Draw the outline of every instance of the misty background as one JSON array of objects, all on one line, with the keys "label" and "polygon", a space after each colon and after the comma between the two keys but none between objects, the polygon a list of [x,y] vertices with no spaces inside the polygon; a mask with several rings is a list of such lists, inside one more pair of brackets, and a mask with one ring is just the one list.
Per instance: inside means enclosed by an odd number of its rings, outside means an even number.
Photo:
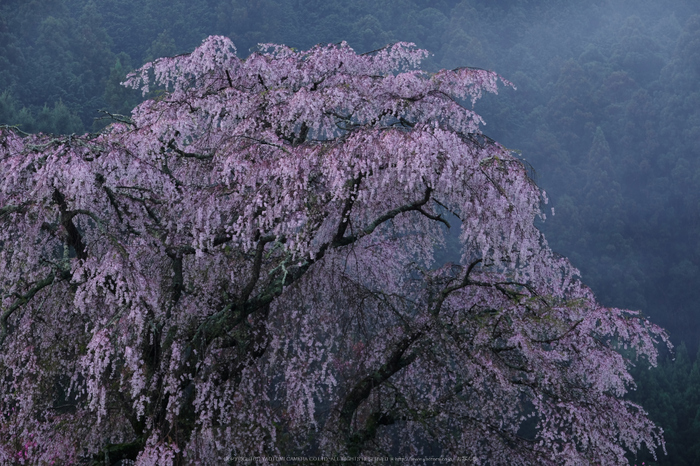
[{"label": "misty background", "polygon": [[0,124],[16,124],[25,132],[77,133],[99,130],[108,123],[97,110],[126,114],[141,100],[140,93],[119,86],[126,73],[157,57],[189,52],[211,34],[230,36],[244,58],[260,43],[281,43],[304,50],[318,43],[348,42],[357,52],[370,51],[396,41],[410,41],[434,53],[423,65],[428,70],[469,66],[494,70],[518,86],[477,102],[476,109],[486,120],[484,133],[519,153],[534,169],[535,181],[549,193],[548,218],[541,226],[554,250],[570,259],[604,306],[637,309],[669,331],[677,352],[663,355],[659,368],[650,370],[643,361],[633,372],[640,386],[629,398],[643,404],[653,420],[665,429],[668,453],[656,462],[648,454],[629,459],[634,463],[686,465],[700,464],[700,224],[700,3],[695,0],[584,0],[372,0],[0,0]]}]

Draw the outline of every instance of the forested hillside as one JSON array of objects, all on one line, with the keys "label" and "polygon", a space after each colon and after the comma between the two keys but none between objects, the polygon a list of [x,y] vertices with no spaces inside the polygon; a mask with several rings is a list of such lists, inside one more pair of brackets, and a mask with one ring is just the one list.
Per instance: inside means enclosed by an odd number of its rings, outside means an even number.
[{"label": "forested hillside", "polygon": [[652,321],[667,329],[679,349],[677,359],[665,358],[660,369],[637,368],[641,389],[634,395],[667,432],[669,456],[657,464],[700,464],[700,399],[697,357],[700,325],[700,5],[695,0],[653,1],[649,0],[537,1],[511,0],[401,0],[397,1],[277,0],[4,0],[0,6],[0,124],[18,125],[23,132],[76,133],[98,131],[111,121],[98,110],[125,115],[141,100],[141,93],[119,86],[128,72],[153,59],[191,51],[213,33],[230,37],[243,58],[260,43],[281,43],[298,48],[345,41],[358,52],[367,52],[396,41],[410,41],[434,53],[425,63],[432,70],[467,65],[496,71],[518,87],[485,97],[476,106],[486,122],[484,132],[517,152],[533,167],[533,177],[549,194],[553,211],[541,226],[554,250],[571,259],[603,305],[642,310]]}]

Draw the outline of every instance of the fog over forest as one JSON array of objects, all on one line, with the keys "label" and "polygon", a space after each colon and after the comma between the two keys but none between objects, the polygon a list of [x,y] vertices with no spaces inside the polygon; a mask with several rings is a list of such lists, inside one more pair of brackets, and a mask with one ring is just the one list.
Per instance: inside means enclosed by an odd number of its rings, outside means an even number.
[{"label": "fog over forest", "polygon": [[580,1],[536,0],[357,0],[3,0],[0,6],[0,124],[18,125],[22,131],[71,134],[102,130],[110,121],[99,110],[126,115],[142,100],[139,92],[120,86],[127,73],[156,58],[190,52],[211,34],[225,35],[233,41],[240,57],[245,57],[261,43],[280,43],[303,50],[320,43],[346,42],[358,52],[368,52],[398,41],[409,41],[433,53],[422,65],[430,71],[467,66],[493,70],[514,84],[517,89],[502,87],[498,95],[485,95],[474,107],[486,122],[482,132],[513,150],[532,167],[532,178],[548,193],[547,218],[540,226],[553,250],[570,259],[603,306],[639,310],[668,331],[676,349],[675,355],[663,354],[658,369],[637,368],[639,390],[629,396],[649,410],[651,418],[665,429],[668,453],[657,461],[644,453],[629,461],[674,465],[700,464],[700,311],[700,4],[695,0],[602,0]]}]

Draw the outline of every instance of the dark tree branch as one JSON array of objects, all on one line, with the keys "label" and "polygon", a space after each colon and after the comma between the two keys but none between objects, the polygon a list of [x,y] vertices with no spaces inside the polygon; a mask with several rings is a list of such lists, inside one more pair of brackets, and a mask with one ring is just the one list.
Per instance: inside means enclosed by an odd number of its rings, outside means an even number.
[{"label": "dark tree branch", "polygon": [[415,361],[417,353],[405,354],[409,347],[424,334],[420,331],[416,331],[401,340],[396,346],[386,362],[376,370],[365,377],[356,384],[345,397],[340,409],[339,426],[344,435],[348,440],[348,452],[350,456],[357,456],[360,452],[362,445],[367,439],[369,432],[365,429],[361,429],[353,435],[351,429],[352,420],[357,409],[370,395],[372,390],[377,388],[395,374]]},{"label": "dark tree branch", "polygon": [[0,317],[0,345],[1,347],[8,333],[7,326],[7,321],[12,314],[20,307],[28,302],[41,290],[54,282],[55,275],[53,272],[42,280],[38,282],[23,295],[21,295],[6,309],[5,309]]},{"label": "dark tree branch", "polygon": [[105,117],[95,118],[95,120],[102,120],[107,118],[117,122],[125,123],[131,126],[136,127],[135,123],[133,121],[130,117],[124,115],[111,113],[105,110],[98,110],[98,112],[108,115]]},{"label": "dark tree branch", "polygon": [[213,159],[214,155],[212,154],[199,154],[186,152],[178,148],[175,144],[174,138],[168,142],[167,147],[172,150],[179,155],[186,158],[192,158],[200,160],[209,160]]},{"label": "dark tree branch", "polygon": [[276,238],[273,234],[259,239],[257,244],[255,256],[250,278],[248,282],[242,291],[239,300],[239,304],[246,303],[259,280],[265,245],[275,240]]},{"label": "dark tree branch", "polygon": [[566,331],[560,335],[555,337],[544,339],[531,339],[532,342],[538,343],[549,344],[560,340],[575,330],[582,321],[583,323],[583,319],[579,319]]},{"label": "dark tree branch", "polygon": [[426,217],[432,220],[441,222],[442,223],[448,227],[446,228],[451,228],[451,226],[449,222],[440,215],[437,215],[431,214],[427,212],[421,208],[418,208],[414,210],[416,210]]},{"label": "dark tree branch", "polygon": [[27,210],[26,205],[29,203],[25,203],[23,204],[18,206],[14,205],[9,205],[2,208],[0,208],[0,218],[13,213],[26,213]]},{"label": "dark tree branch", "polygon": [[333,244],[340,244],[343,240],[346,231],[349,224],[350,211],[352,210],[360,183],[365,176],[361,173],[357,178],[353,179],[348,198],[346,200],[341,212],[340,221],[333,239]]},{"label": "dark tree branch", "polygon": [[447,287],[440,291],[440,293],[433,303],[432,302],[430,311],[432,315],[437,316],[440,312],[445,299],[453,292],[466,287],[472,283],[469,278],[472,272],[477,265],[482,262],[482,259],[477,259],[471,263],[468,267],[462,280],[457,284]]},{"label": "dark tree branch", "polygon": [[102,187],[105,191],[107,195],[109,201],[112,206],[115,210],[117,214],[120,223],[124,222],[123,221],[121,211],[117,203],[115,198],[114,193],[109,187],[105,186]]},{"label": "dark tree branch", "polygon": [[303,144],[307,139],[307,138],[309,132],[309,128],[306,122],[303,122],[301,126],[300,131],[298,136],[292,140],[292,146],[297,146]]},{"label": "dark tree branch", "polygon": [[69,246],[73,247],[78,258],[82,260],[87,258],[86,248],[82,240],[82,236],[77,229],[72,220],[77,212],[75,211],[68,211],[65,197],[58,189],[54,189],[53,198],[54,202],[58,205],[61,215],[61,223],[67,232],[65,240]]},{"label": "dark tree branch", "polygon": [[[334,239],[334,246],[344,246],[355,242],[363,237],[371,234],[378,226],[402,213],[412,211],[417,211],[429,201],[433,188],[427,187],[423,199],[394,209],[385,213],[377,218],[360,232],[358,235],[345,236],[338,238],[338,234]],[[344,233],[346,227],[342,228]],[[338,231],[340,232],[340,227]]]}]

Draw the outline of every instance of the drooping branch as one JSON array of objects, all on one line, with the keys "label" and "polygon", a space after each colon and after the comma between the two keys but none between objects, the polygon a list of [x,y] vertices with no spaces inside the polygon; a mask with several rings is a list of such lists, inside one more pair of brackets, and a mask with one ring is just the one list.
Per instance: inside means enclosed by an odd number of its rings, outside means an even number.
[{"label": "drooping branch", "polygon": [[348,455],[355,456],[360,452],[363,442],[367,440],[366,432],[362,429],[355,433],[351,431],[352,420],[358,408],[370,395],[373,390],[379,387],[395,374],[415,361],[417,357],[417,353],[406,354],[407,350],[423,335],[423,331],[415,331],[398,342],[384,364],[356,383],[345,397],[340,408],[339,417],[339,428],[347,440]]},{"label": "drooping branch", "polygon": [[9,205],[2,208],[0,208],[0,218],[13,213],[25,213],[27,209],[26,208],[27,203],[25,203],[21,205]]},{"label": "drooping branch", "polygon": [[21,295],[6,309],[5,309],[0,317],[0,347],[1,347],[8,333],[7,326],[8,326],[7,322],[10,316],[20,307],[24,305],[28,302],[41,290],[54,282],[55,274],[52,272],[45,278],[34,284],[25,294]]},{"label": "drooping branch", "polygon": [[451,226],[449,222],[444,218],[440,215],[437,215],[431,214],[427,212],[423,209],[419,207],[419,208],[415,209],[424,216],[432,220],[437,221],[444,224],[447,228],[451,228]]},{"label": "drooping branch", "polygon": [[[387,221],[392,219],[402,213],[412,211],[421,211],[421,207],[425,205],[430,199],[433,189],[427,186],[423,199],[415,202],[398,207],[387,212],[378,217],[368,225],[357,235],[343,236],[338,238],[338,234],[334,240],[334,246],[344,246],[353,243],[362,238],[373,233],[376,228]],[[346,227],[342,229],[344,233]]]},{"label": "drooping branch", "polygon": [[241,292],[239,299],[239,303],[242,304],[246,302],[250,296],[259,280],[263,258],[263,254],[266,244],[275,241],[276,236],[272,235],[268,235],[259,239],[256,249],[253,265],[248,283],[245,286]]},{"label": "drooping branch", "polygon": [[[105,222],[98,216],[92,212],[82,209],[78,209],[70,212],[72,216],[79,214],[85,215],[89,217],[94,221],[98,228],[109,240],[118,251],[123,258],[127,258],[128,254],[125,248],[115,236],[109,232],[105,226]],[[84,258],[88,256],[85,253],[83,257],[78,254],[78,258]],[[77,229],[75,229],[75,230],[77,234]]]},{"label": "drooping branch", "polygon": [[53,198],[54,202],[59,206],[61,217],[60,221],[66,232],[65,242],[75,250],[78,259],[86,259],[87,257],[86,248],[83,242],[82,237],[72,220],[77,212],[68,210],[64,195],[58,190],[58,189],[54,189]]},{"label": "drooping branch", "polygon": [[462,280],[457,284],[449,286],[441,290],[437,297],[429,304],[429,310],[432,315],[437,316],[440,312],[444,302],[450,294],[460,289],[467,287],[471,283],[469,278],[472,272],[477,265],[482,262],[482,259],[478,259],[469,264]]},{"label": "drooping branch", "polygon": [[183,258],[182,254],[171,253],[169,252],[168,254],[172,261],[173,277],[171,288],[171,307],[175,306],[179,301],[184,288],[183,267]]},{"label": "drooping branch", "polygon": [[212,154],[198,154],[194,153],[186,152],[178,148],[175,143],[175,139],[171,139],[166,146],[182,157],[188,158],[192,158],[200,160],[210,160],[215,156]]},{"label": "drooping branch", "polygon": [[104,118],[110,119],[117,122],[124,123],[133,127],[137,127],[133,121],[130,117],[121,114],[111,113],[105,110],[98,110],[98,112],[106,115],[106,117],[97,118],[97,120],[106,119]]},{"label": "drooping branch", "polygon": [[97,173],[95,177],[96,181],[103,189],[107,195],[110,204],[114,209],[116,213],[120,223],[124,222],[123,221],[121,210],[115,198],[115,194],[109,187],[104,185],[105,179],[101,173]]},{"label": "drooping branch", "polygon": [[292,142],[292,146],[295,147],[300,145],[304,143],[307,139],[308,134],[310,129],[306,123],[307,122],[303,122],[300,129],[299,134],[299,135],[293,138]]},{"label": "drooping branch", "polygon": [[349,219],[350,213],[354,205],[359,187],[359,186],[365,175],[361,174],[359,176],[352,180],[348,197],[345,201],[340,217],[340,221],[333,239],[333,244],[341,244],[343,240],[346,231],[349,225]]},{"label": "drooping branch", "polygon": [[559,335],[553,337],[542,339],[531,339],[534,343],[550,344],[554,342],[562,339],[568,335],[576,329],[583,321],[583,319],[577,319],[567,330],[563,332]]},{"label": "drooping branch", "polygon": [[274,147],[286,153],[286,154],[290,154],[289,150],[283,146],[278,144],[273,143],[257,138],[245,135],[238,135],[237,138],[249,140],[256,142],[262,145],[268,145],[272,147]]},{"label": "drooping branch", "polygon": [[27,137],[25,136],[30,136],[30,133],[25,132],[20,129],[19,130],[19,125],[12,125],[2,124],[4,125],[0,125],[0,129],[3,129],[15,132],[22,136]]}]

